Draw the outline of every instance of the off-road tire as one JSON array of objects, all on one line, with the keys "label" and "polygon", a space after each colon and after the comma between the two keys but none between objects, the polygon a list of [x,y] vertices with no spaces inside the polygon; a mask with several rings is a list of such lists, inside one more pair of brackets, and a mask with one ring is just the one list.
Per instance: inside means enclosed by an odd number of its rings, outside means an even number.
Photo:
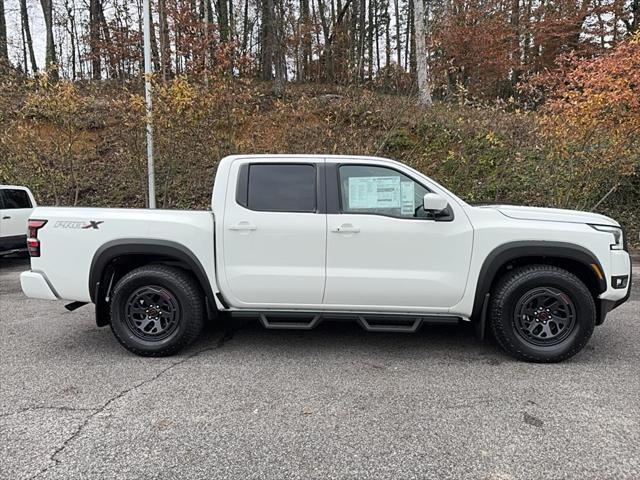
[{"label": "off-road tire", "polygon": [[[191,274],[181,268],[158,264],[143,266],[135,269],[125,275],[119,280],[114,289],[111,302],[111,330],[118,341],[128,350],[138,355],[158,357],[173,355],[194,341],[202,330],[204,323],[204,304],[202,292],[198,284]],[[140,338],[132,325],[131,319],[127,320],[127,306],[135,292],[146,287],[161,287],[177,308],[178,314],[177,323],[166,337],[157,340]]]},{"label": "off-road tire", "polygon": [[[593,296],[585,284],[573,274],[559,267],[539,264],[516,268],[506,273],[498,280],[491,293],[490,323],[494,336],[501,347],[512,356],[525,361],[543,363],[550,363],[563,361],[575,355],[586,345],[594,330],[596,318],[596,309]],[[575,309],[575,320],[568,336],[556,345],[534,345],[520,335],[516,323],[516,305],[528,292],[538,287],[552,288],[568,296]]]}]

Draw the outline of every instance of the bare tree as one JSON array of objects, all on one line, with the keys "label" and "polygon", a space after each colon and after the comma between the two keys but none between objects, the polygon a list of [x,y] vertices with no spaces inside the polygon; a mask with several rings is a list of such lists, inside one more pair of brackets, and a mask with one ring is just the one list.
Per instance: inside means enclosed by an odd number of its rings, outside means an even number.
[{"label": "bare tree", "polygon": [[7,38],[6,23],[4,7],[4,0],[0,0],[0,62],[5,62],[8,64],[9,58],[8,60]]},{"label": "bare tree", "polygon": [[71,52],[72,80],[75,80],[77,75],[76,60],[76,34],[75,11],[75,2],[69,2],[69,0],[65,0],[64,4],[67,15],[68,22],[65,24],[68,35],[69,35]]},{"label": "bare tree", "polygon": [[428,57],[426,41],[426,28],[425,19],[424,0],[414,0],[414,13],[415,51],[419,102],[423,105],[428,106],[432,105],[432,101],[431,90],[429,82]]},{"label": "bare tree", "polygon": [[274,62],[275,70],[274,93],[277,97],[281,97],[284,93],[285,84],[287,79],[286,74],[285,39],[285,32],[284,34],[285,25],[284,0],[275,0],[275,10],[276,12],[274,26],[275,26],[274,37]]},{"label": "bare tree", "polygon": [[54,67],[50,73],[53,79],[57,79],[58,75],[58,72],[56,64],[56,51],[53,30],[53,0],[40,0],[43,12],[45,22],[46,36],[45,61],[45,65],[47,68]]},{"label": "bare tree", "polygon": [[[104,13],[102,2],[100,1],[98,4],[98,18],[100,29],[102,33],[102,37],[106,45],[111,45],[111,37],[109,29]],[[107,49],[108,67],[108,73],[111,78],[116,78],[118,73],[117,70],[117,62],[112,51]]]},{"label": "bare tree", "polygon": [[90,0],[89,7],[89,46],[91,54],[92,76],[93,80],[100,80],[102,71],[100,41],[100,0]]},{"label": "bare tree", "polygon": [[300,80],[306,80],[309,75],[309,63],[311,59],[311,42],[310,27],[311,29],[309,14],[309,0],[300,0],[300,26],[302,50],[300,74]]},{"label": "bare tree", "polygon": [[318,0],[318,12],[320,19],[324,40],[324,44],[327,48],[325,50],[325,56],[324,60],[325,66],[325,74],[326,78],[331,79],[333,78],[333,60],[332,53],[329,40],[330,36],[330,30],[329,21],[324,0]]},{"label": "bare tree", "polygon": [[[247,52],[249,36],[250,36],[249,25],[249,1],[245,0],[244,6],[243,25],[242,42],[241,51],[244,56]],[[253,24],[250,26],[253,27]]]},{"label": "bare tree", "polygon": [[[159,29],[160,39],[160,60],[162,71],[162,77],[164,81],[171,76],[171,50],[166,7],[166,0],[158,0]],[[211,15],[211,5],[208,3],[208,11]],[[209,2],[209,0],[204,1]]]},{"label": "bare tree", "polygon": [[217,5],[218,22],[220,35],[220,39],[223,43],[229,41],[229,18],[228,5],[227,0],[218,0]]},{"label": "bare tree", "polygon": [[396,35],[396,52],[398,68],[402,66],[402,54],[401,56],[402,48],[400,25],[401,21],[399,7],[399,0],[394,0],[395,25]]},{"label": "bare tree", "polygon": [[[32,38],[30,30],[28,12],[26,0],[20,0],[21,24],[24,37],[26,44],[26,50],[28,50],[32,73],[36,73],[38,70],[34,51]],[[25,60],[25,71],[27,71],[26,58]]]},{"label": "bare tree", "polygon": [[260,48],[260,71],[262,80],[271,80],[273,77],[273,58],[275,45],[274,22],[274,0],[261,0]]}]

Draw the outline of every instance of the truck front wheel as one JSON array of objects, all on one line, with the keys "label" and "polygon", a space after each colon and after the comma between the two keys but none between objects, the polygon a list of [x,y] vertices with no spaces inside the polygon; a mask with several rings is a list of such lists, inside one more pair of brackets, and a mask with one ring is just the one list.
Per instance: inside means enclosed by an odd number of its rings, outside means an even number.
[{"label": "truck front wheel", "polygon": [[501,347],[516,358],[534,362],[558,362],[569,358],[576,354],[586,345],[594,330],[596,315],[594,299],[587,287],[573,274],[556,266],[546,265],[532,265],[512,270],[504,275],[493,289],[491,305],[491,324],[494,335]]},{"label": "truck front wheel", "polygon": [[111,304],[111,328],[118,341],[128,350],[141,356],[166,356],[174,354],[197,338],[203,327],[204,308],[201,290],[192,276],[182,269],[164,265],[147,265],[132,270],[120,279],[113,292]]}]

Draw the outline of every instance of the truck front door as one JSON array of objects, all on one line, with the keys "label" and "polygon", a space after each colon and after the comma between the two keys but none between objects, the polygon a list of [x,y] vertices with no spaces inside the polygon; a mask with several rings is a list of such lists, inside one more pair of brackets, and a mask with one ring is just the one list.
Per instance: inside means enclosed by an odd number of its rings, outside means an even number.
[{"label": "truck front door", "polygon": [[447,211],[438,217],[427,213],[422,207],[424,195],[432,191],[408,174],[382,163],[361,163],[334,165],[327,163],[327,182],[337,183],[337,204],[334,212],[328,196],[327,280],[324,301],[326,305],[360,309],[373,309],[405,311],[406,309],[443,311],[459,302],[465,290],[472,248],[473,235],[471,223],[458,205],[450,204]]}]

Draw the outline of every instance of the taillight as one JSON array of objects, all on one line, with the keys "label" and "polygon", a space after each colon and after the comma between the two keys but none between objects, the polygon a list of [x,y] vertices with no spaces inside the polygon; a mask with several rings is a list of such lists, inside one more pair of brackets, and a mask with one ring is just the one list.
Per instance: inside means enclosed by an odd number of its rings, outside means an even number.
[{"label": "taillight", "polygon": [[28,219],[28,235],[27,244],[29,255],[32,257],[40,257],[40,242],[37,237],[38,230],[42,228],[47,222],[47,220],[42,220]]}]

